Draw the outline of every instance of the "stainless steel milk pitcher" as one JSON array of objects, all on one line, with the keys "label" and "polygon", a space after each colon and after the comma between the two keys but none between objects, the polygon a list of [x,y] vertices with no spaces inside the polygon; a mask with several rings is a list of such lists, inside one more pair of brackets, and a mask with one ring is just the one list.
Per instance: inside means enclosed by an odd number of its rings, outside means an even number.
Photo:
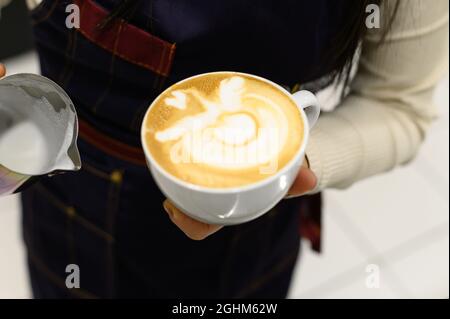
[{"label": "stainless steel milk pitcher", "polygon": [[17,74],[0,79],[0,196],[10,194],[21,191],[24,187],[42,176],[51,175],[67,171],[75,171],[81,168],[80,156],[77,148],[78,124],[76,112],[73,103],[63,89],[52,81],[42,76],[31,74]]}]

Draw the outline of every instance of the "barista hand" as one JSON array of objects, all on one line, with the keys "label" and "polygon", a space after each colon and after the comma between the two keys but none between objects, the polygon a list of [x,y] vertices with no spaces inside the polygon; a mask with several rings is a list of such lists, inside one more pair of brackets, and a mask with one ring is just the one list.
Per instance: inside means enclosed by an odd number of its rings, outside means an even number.
[{"label": "barista hand", "polygon": [[[183,213],[172,204],[169,200],[164,200],[163,206],[172,222],[186,234],[190,238],[194,240],[202,240],[221,229],[224,226],[207,224],[196,220]],[[293,184],[288,193],[288,195],[293,197],[302,195],[314,189],[317,183],[317,179],[313,172],[309,168],[307,164],[307,160],[304,160],[305,164],[301,168]]]},{"label": "barista hand", "polygon": [[1,78],[6,74],[6,70],[4,65],[0,63],[0,78]]}]

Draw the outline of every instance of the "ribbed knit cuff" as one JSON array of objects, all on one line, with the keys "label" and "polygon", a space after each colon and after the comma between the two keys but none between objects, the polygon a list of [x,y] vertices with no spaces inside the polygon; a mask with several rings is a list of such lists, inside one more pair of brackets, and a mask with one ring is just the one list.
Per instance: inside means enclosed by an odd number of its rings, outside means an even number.
[{"label": "ribbed knit cuff", "polygon": [[357,176],[361,168],[363,157],[363,151],[362,142],[352,125],[345,120],[334,116],[329,116],[325,115],[317,124],[311,132],[310,139],[306,150],[306,154],[309,160],[310,168],[314,173],[318,180],[316,187],[311,193],[316,193],[328,187],[344,187],[350,185],[352,180]]}]

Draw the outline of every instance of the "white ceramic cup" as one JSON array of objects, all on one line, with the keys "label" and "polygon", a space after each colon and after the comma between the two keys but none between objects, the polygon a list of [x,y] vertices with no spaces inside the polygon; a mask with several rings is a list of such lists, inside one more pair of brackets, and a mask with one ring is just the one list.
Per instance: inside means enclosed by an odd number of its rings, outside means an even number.
[{"label": "white ceramic cup", "polygon": [[231,73],[235,75],[245,75],[267,83],[276,88],[296,103],[298,107],[304,124],[303,141],[301,146],[291,160],[280,170],[276,174],[269,176],[265,179],[245,186],[230,188],[212,188],[191,184],[179,179],[163,169],[152,156],[146,144],[145,139],[146,128],[144,126],[150,109],[154,106],[154,101],[149,107],[145,116],[141,130],[141,139],[148,166],[156,183],[167,198],[181,211],[195,219],[212,224],[229,225],[243,223],[255,219],[268,211],[284,198],[296,177],[304,159],[305,150],[309,137],[309,130],[315,125],[320,113],[320,108],[314,94],[308,91],[301,91],[291,94],[282,87],[266,79],[253,75],[235,72],[215,72],[193,76],[178,83],[192,80],[197,77],[215,73]]}]

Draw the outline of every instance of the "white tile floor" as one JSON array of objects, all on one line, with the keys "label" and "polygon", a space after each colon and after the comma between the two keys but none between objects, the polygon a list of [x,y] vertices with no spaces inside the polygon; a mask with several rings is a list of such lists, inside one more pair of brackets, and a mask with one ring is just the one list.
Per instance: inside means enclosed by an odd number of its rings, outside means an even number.
[{"label": "white tile floor", "polygon": [[[295,298],[449,298],[449,95],[448,88],[449,80],[447,75],[436,91],[436,102],[440,107],[442,115],[433,127],[420,153],[414,162],[393,172],[361,182],[346,191],[327,191],[325,195],[324,233],[324,252],[321,256],[310,251],[308,245],[304,243],[300,267],[297,268],[290,295]],[[31,296],[25,264],[23,245],[20,232],[20,214],[17,196],[0,198],[0,298],[27,298]],[[28,72],[38,72],[35,54],[28,54],[6,62],[9,73]],[[379,288],[369,288],[366,284],[368,276],[374,276],[366,272],[368,265],[376,265],[379,270]]]}]

